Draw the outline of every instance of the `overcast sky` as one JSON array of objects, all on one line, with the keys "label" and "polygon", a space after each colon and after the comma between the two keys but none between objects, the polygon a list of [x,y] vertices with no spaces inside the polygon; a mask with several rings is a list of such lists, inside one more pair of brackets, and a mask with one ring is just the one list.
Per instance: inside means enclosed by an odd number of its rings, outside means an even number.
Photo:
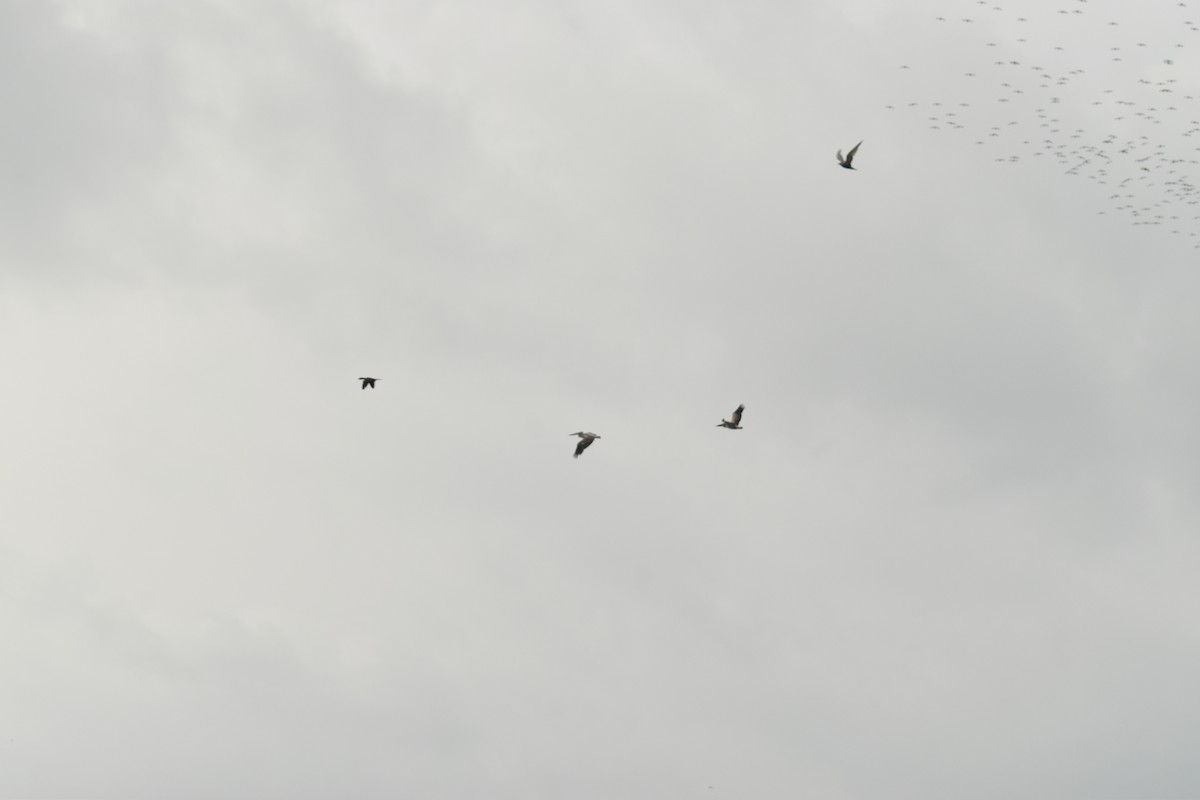
[{"label": "overcast sky", "polygon": [[[823,798],[1200,797],[1200,614],[1200,338],[1196,145],[1200,144],[1200,13],[1172,0],[928,1],[432,0],[0,0],[0,798]],[[578,429],[604,437],[572,460]],[[743,431],[715,427],[744,402]],[[852,172],[834,159],[862,139]]]}]

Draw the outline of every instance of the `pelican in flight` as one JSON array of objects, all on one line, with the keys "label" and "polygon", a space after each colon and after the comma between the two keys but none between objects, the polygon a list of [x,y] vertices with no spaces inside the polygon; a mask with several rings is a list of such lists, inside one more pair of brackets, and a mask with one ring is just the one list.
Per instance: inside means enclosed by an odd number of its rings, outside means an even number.
[{"label": "pelican in flight", "polygon": [[733,413],[730,420],[724,420],[716,426],[732,429],[742,429],[740,423],[744,409],[744,404],[740,404]]},{"label": "pelican in flight", "polygon": [[361,377],[357,379],[362,381],[362,389],[364,390],[369,387],[373,389],[375,388],[375,383],[377,379],[372,377]]},{"label": "pelican in flight", "polygon": [[570,434],[572,436],[579,436],[580,440],[575,449],[574,456],[577,459],[583,451],[592,444],[595,439],[602,438],[593,432],[581,432]]},{"label": "pelican in flight", "polygon": [[847,169],[856,169],[851,165],[855,155],[862,143],[862,140],[851,149],[844,158],[840,149],[837,153],[837,159],[840,166]]}]

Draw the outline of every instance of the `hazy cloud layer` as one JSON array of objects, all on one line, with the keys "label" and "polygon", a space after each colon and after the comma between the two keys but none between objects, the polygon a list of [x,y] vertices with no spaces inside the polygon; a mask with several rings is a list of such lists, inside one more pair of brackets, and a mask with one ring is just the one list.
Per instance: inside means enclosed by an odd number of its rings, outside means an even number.
[{"label": "hazy cloud layer", "polygon": [[[1200,723],[1198,601],[1200,340],[1188,172],[1193,33],[1165,11],[1092,1],[1075,20],[1029,1],[970,17],[961,4],[580,2],[12,2],[0,3],[0,309],[0,797],[847,797],[1174,797],[1200,794],[1191,735]],[[1069,173],[1076,151],[1110,135],[1098,101],[1111,83],[1147,110],[1136,79],[1161,80],[1172,59],[1176,111],[1144,111],[1118,130],[1156,160],[1112,161],[1105,174]],[[990,62],[1038,56],[1056,76],[1087,68],[1056,105],[1063,137],[1047,145],[1033,99],[1004,95],[1032,73],[984,73]],[[1112,62],[1099,26],[1143,60]],[[833,155],[863,138],[854,173],[839,169]],[[747,405],[742,432],[714,427],[740,402]],[[570,431],[603,435],[577,462]],[[1131,208],[1107,199],[1127,173]],[[958,129],[943,115],[967,101]]]}]

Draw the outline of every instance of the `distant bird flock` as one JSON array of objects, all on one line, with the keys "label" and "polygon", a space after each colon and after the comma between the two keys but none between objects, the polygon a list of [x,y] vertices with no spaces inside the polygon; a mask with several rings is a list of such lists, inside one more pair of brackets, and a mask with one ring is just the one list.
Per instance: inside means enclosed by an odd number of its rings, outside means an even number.
[{"label": "distant bird flock", "polygon": [[[599,435],[592,432],[579,431],[568,435],[579,437],[579,441],[575,448],[573,457],[577,459],[594,441],[603,438]],[[742,429],[740,423],[745,406],[741,404],[735,410],[729,420],[722,420],[717,427],[723,427],[738,430]],[[362,390],[369,386],[374,389],[376,378],[361,377],[356,380],[362,381]]]},{"label": "distant bird flock", "polygon": [[[1004,124],[982,128],[995,114],[971,115],[972,102],[938,99],[925,104],[936,112],[927,119],[932,130],[979,131],[975,145],[1006,144],[1010,152],[994,160],[1018,163],[1022,152],[1067,167],[1065,175],[1084,176],[1109,189],[1113,210],[1127,215],[1135,225],[1163,225],[1177,235],[1200,218],[1200,194],[1189,176],[1189,168],[1200,165],[1200,147],[1192,137],[1200,138],[1200,87],[1189,95],[1171,70],[1176,59],[1162,56],[1164,47],[1171,53],[1187,49],[1183,41],[1167,43],[1125,42],[1112,32],[1098,37],[1098,31],[1120,27],[1116,20],[1093,21],[1094,29],[1069,31],[1071,47],[1107,47],[1107,73],[1112,85],[1085,79],[1086,69],[1061,63],[1066,48],[1050,39],[1036,40],[1038,28],[1028,16],[1005,20],[1030,31],[1007,42],[984,42],[995,51],[989,56],[982,49],[979,61],[961,74],[970,88],[968,95],[976,105],[990,101],[1007,104]],[[1084,22],[1091,16],[1087,0],[1075,0],[1073,8],[1054,8],[1040,0],[1035,8],[1047,18],[1063,17]],[[1073,127],[1059,107],[1067,96],[1076,107],[1086,100],[1096,112],[1086,126]],[[851,171],[862,140],[847,151],[836,150],[837,165]],[[716,426],[739,431],[745,406],[741,404]],[[577,459],[600,435],[579,430],[573,456]],[[1200,25],[1182,19],[1174,22],[1180,37],[1200,32]],[[974,24],[974,17],[933,16],[934,24]],[[990,0],[976,0],[990,14],[1009,14]],[[376,377],[360,377],[361,389],[375,388]],[[1145,124],[1154,135],[1129,130],[1134,122]],[[987,99],[981,92],[985,85],[999,95]],[[921,73],[907,64],[900,67],[911,75]],[[943,72],[947,65],[941,61],[930,68]],[[921,101],[908,101],[906,108],[920,108]],[[1055,66],[1048,68],[1037,62],[1043,59]],[[1178,2],[1175,8],[1187,9],[1187,2]],[[1128,52],[1140,53],[1126,61]],[[1110,64],[1129,65],[1114,70]],[[1166,13],[1156,5],[1153,13]]]},{"label": "distant bird flock", "polygon": [[[940,59],[922,66],[911,60],[900,66],[902,79],[923,95],[885,106],[923,115],[928,129],[960,134],[1003,164],[1025,160],[1056,163],[1066,176],[1085,177],[1100,187],[1110,206],[1096,213],[1121,215],[1137,226],[1158,226],[1200,247],[1200,192],[1192,176],[1200,165],[1200,71],[1191,54],[1200,50],[1200,9],[1193,10],[1187,2],[1124,3],[1081,0],[1025,0],[1020,15],[991,0],[952,3],[957,11],[928,17],[930,31],[943,31],[952,45],[946,52],[962,52],[974,43],[974,58]],[[1126,20],[1111,19],[1116,10],[1139,16]],[[976,8],[975,16],[963,16],[962,8]]]}]

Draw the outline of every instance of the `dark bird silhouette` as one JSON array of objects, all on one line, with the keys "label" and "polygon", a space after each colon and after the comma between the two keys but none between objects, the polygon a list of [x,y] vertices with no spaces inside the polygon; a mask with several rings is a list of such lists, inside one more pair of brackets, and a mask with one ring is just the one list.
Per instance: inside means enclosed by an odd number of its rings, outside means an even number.
[{"label": "dark bird silhouette", "polygon": [[601,438],[599,435],[592,433],[580,431],[569,435],[573,436],[579,436],[580,440],[576,447],[574,454],[574,458],[578,458],[582,452],[591,445],[594,440]]},{"label": "dark bird silhouette", "polygon": [[740,404],[732,414],[730,420],[724,420],[716,426],[732,429],[742,429],[740,423],[744,409],[744,404]]},{"label": "dark bird silhouette", "polygon": [[837,151],[837,159],[840,166],[847,169],[856,169],[851,165],[855,155],[862,143],[862,140],[851,149],[844,158],[840,149]]},{"label": "dark bird silhouette", "polygon": [[372,377],[361,377],[357,379],[362,381],[362,389],[364,390],[369,387],[373,389],[375,388],[375,383],[377,379]]}]

